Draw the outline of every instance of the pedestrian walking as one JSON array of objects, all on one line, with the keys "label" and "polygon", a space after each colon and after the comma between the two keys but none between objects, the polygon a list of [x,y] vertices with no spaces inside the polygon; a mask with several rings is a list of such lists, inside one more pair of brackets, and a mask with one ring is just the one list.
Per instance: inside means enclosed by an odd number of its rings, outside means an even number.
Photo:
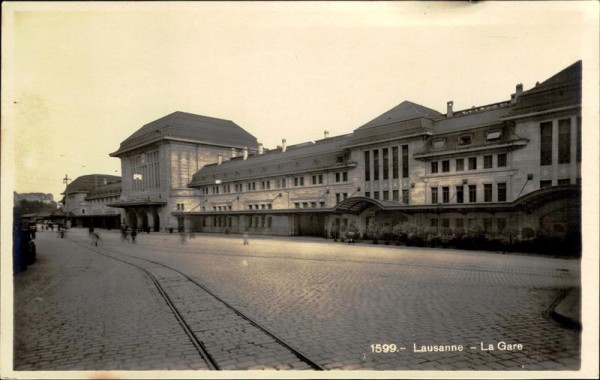
[{"label": "pedestrian walking", "polygon": [[137,229],[135,228],[133,228],[131,232],[131,236],[132,244],[136,244]]},{"label": "pedestrian walking", "polygon": [[243,245],[249,245],[248,237],[248,233],[246,232],[244,232],[243,237]]},{"label": "pedestrian walking", "polygon": [[93,232],[91,236],[92,242],[92,243],[94,246],[98,246],[98,241],[100,240],[100,236],[97,233]]},{"label": "pedestrian walking", "polygon": [[186,234],[184,230],[185,229],[180,229],[180,240],[181,244],[186,244]]},{"label": "pedestrian walking", "polygon": [[121,242],[128,240],[127,226],[126,225],[122,225],[121,228]]}]

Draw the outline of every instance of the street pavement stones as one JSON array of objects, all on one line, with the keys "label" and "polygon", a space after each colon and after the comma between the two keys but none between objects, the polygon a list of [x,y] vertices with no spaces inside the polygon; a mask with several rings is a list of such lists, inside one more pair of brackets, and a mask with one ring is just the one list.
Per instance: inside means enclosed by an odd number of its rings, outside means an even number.
[{"label": "street pavement stones", "polygon": [[37,370],[202,369],[207,368],[165,303],[158,295],[154,285],[137,269],[75,246],[66,246],[67,240],[57,238],[53,233],[37,233],[38,261],[26,271],[14,276],[14,370]]},{"label": "street pavement stones", "polygon": [[[186,245],[179,245],[177,237],[161,234],[140,235],[137,245],[119,243],[118,234],[103,232],[100,249],[161,262],[187,274],[328,369],[449,369],[490,369],[507,370],[578,369],[580,333],[559,326],[542,315],[564,289],[579,287],[579,261],[538,257],[470,252],[336,244],[309,240],[251,239],[249,246],[243,246],[241,238],[198,235]],[[292,362],[276,363],[281,350],[265,345],[265,356],[255,355],[250,360],[232,361],[232,357],[256,354],[255,347],[238,344],[243,336],[257,339],[262,335],[250,333],[244,324],[222,313],[198,292],[170,273],[160,280],[193,331],[212,345],[208,351],[218,353],[226,369],[272,368],[289,369],[295,367]],[[465,352],[414,352],[413,345],[464,344]],[[375,353],[372,344],[394,344],[405,349],[394,353]],[[523,343],[523,350],[510,352],[498,350],[498,342]],[[85,235],[74,230],[71,239],[85,241]],[[480,350],[483,344],[492,344],[494,351]]]}]

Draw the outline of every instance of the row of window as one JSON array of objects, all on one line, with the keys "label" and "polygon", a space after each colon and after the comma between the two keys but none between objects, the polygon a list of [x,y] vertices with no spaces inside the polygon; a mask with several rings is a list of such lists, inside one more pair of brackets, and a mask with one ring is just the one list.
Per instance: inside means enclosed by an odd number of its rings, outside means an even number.
[{"label": "row of window", "polygon": [[[268,190],[272,189],[272,180],[263,180],[259,182],[255,181],[245,183],[245,191],[256,191],[257,189],[262,190]],[[201,187],[201,195],[219,194],[221,188],[218,184],[214,186],[206,187]],[[348,171],[334,172],[335,183],[344,182],[348,182]],[[324,174],[317,174],[309,177],[312,185],[322,185],[324,182]],[[301,187],[305,186],[305,176],[299,176],[297,177],[293,177],[291,184],[294,187]],[[287,178],[281,178],[274,181],[275,188],[279,189],[288,187],[288,183]],[[235,193],[239,193],[244,192],[244,183],[235,183],[233,187]],[[222,187],[223,193],[231,193],[232,189],[231,184],[223,184]]]},{"label": "row of window", "polygon": [[[445,173],[450,172],[450,160],[444,160],[440,161],[434,161],[430,163],[430,170],[431,174],[436,174],[440,172]],[[507,153],[496,154],[496,168],[507,167]],[[493,168],[493,155],[483,155],[483,169],[489,169]],[[469,157],[467,160],[467,170],[477,170],[478,166],[478,161],[477,157]],[[458,172],[465,171],[465,158],[457,158],[455,161],[455,171]]]},{"label": "row of window", "polygon": [[[471,144],[473,140],[473,134],[465,134],[458,136],[457,140],[458,146],[467,146]],[[491,142],[496,141],[500,139],[502,135],[502,130],[493,130],[486,132],[486,141]],[[446,145],[446,138],[437,138],[432,141],[432,146],[433,150],[438,150],[445,149]]]},{"label": "row of window", "polygon": [[[207,227],[207,220],[211,220],[211,227],[226,228],[232,228],[233,224],[233,218],[230,216],[216,216],[212,218],[202,217],[202,227]],[[246,219],[246,228],[271,228],[272,224],[272,217],[270,216],[260,215],[262,216],[255,216]]]},{"label": "row of window", "polygon": [[294,202],[294,208],[298,209],[303,208],[317,208],[317,204],[319,208],[324,208],[325,206],[325,202],[323,201],[316,202],[312,201],[314,202]]},{"label": "row of window", "polygon": [[[451,201],[450,186],[441,186],[441,203],[440,200],[440,187],[430,187],[431,199],[431,204],[444,203],[450,203]],[[497,202],[503,202],[507,201],[507,187],[506,183],[496,183]],[[483,202],[493,202],[493,184],[483,184]],[[463,185],[455,186],[455,191],[453,195],[456,199],[456,203],[465,203],[465,190]],[[477,185],[468,185],[467,189],[468,203],[477,203]]]},{"label": "row of window", "polygon": [[119,200],[119,196],[113,196],[111,197],[97,198],[95,199],[87,200],[85,201],[91,204],[103,204],[113,202],[115,202]]},{"label": "row of window", "polygon": [[[540,123],[540,135],[541,139],[540,144],[540,165],[544,166],[551,165],[556,158],[558,164],[567,164],[571,162],[571,119],[561,119],[557,121],[558,143],[558,157],[553,157],[553,121],[544,122]],[[581,118],[577,118],[576,147],[576,162],[581,162]]]},{"label": "row of window", "polygon": [[[384,148],[378,149],[364,151],[365,173],[365,181],[379,180],[381,175],[381,179],[385,180],[390,178],[390,148]],[[400,172],[400,152],[399,147],[391,147],[391,177],[395,179],[399,178]],[[409,168],[408,145],[402,145],[401,148],[402,178],[409,178]],[[382,164],[380,168],[380,150]],[[371,158],[372,157],[373,166],[371,169]]]},{"label": "row of window", "polygon": [[[401,191],[402,197],[400,197],[400,190],[392,190],[391,193],[392,197],[391,200],[396,202],[400,202],[403,204],[409,204],[409,189],[405,189]],[[387,201],[390,200],[390,191],[373,191],[373,199],[379,200],[379,199]],[[365,197],[371,198],[371,192],[365,192]],[[381,193],[381,198],[379,197]]]}]

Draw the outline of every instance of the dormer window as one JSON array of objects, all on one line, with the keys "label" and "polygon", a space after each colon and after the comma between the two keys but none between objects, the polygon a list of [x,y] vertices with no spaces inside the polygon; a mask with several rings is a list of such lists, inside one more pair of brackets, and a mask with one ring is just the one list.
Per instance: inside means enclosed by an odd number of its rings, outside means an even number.
[{"label": "dormer window", "polygon": [[445,148],[446,139],[437,139],[432,141],[432,146],[434,150],[440,150]]},{"label": "dormer window", "polygon": [[486,136],[486,140],[488,141],[492,141],[497,140],[502,136],[502,131],[500,130],[497,130],[493,131],[487,132]]},{"label": "dormer window", "polygon": [[461,146],[470,145],[472,142],[472,135],[470,134],[466,135],[463,135],[459,136],[458,141],[458,145]]}]

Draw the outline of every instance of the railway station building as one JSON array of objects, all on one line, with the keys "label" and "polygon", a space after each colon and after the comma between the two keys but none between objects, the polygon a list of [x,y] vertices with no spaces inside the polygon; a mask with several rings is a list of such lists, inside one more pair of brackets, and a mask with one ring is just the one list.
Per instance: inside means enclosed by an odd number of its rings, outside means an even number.
[{"label": "railway station building", "polygon": [[258,150],[256,138],[231,121],[182,112],[175,112],[143,126],[120,144],[119,149],[109,155],[120,159],[122,176],[120,198],[109,206],[123,210],[123,223],[130,228],[147,229],[155,231],[176,230],[184,226],[183,212],[192,212],[198,208],[199,194],[197,190],[188,186],[193,174],[208,164],[239,155],[252,153]]},{"label": "railway station building", "polygon": [[183,221],[186,229],[195,231],[287,235],[336,236],[353,228],[361,236],[383,235],[399,231],[424,230],[431,234],[456,234],[475,229],[486,234],[497,234],[505,231],[519,239],[527,239],[539,234],[580,236],[581,184],[581,80],[582,64],[580,60],[527,91],[519,83],[507,100],[463,110],[454,110],[450,100],[445,114],[407,100],[346,135],[330,137],[326,133],[321,140],[288,146],[284,140],[278,149],[267,150],[260,147],[247,154],[226,156],[224,151],[216,152],[193,173],[188,184],[191,208],[172,209],[172,215]]}]

